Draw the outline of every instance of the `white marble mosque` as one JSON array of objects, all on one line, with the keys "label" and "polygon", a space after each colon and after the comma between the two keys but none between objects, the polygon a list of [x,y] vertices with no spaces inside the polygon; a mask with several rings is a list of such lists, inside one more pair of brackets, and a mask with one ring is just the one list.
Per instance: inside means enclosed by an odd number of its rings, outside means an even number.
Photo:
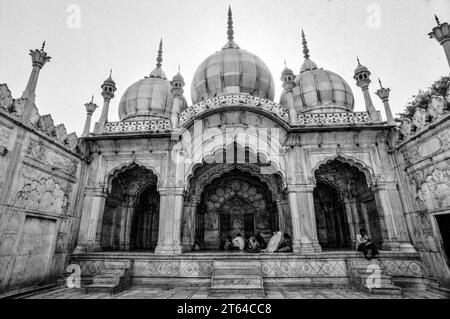
[{"label": "white marble mosque", "polygon": [[[0,85],[0,293],[64,282],[69,264],[79,265],[83,287],[116,291],[134,284],[211,285],[211,292],[220,293],[221,287],[263,294],[265,288],[278,285],[323,286],[352,286],[364,290],[368,263],[356,249],[354,236],[364,227],[382,251],[375,263],[380,266],[384,285],[379,292],[396,294],[405,289],[450,289],[449,246],[450,204],[450,79],[447,75],[428,100],[395,119],[389,104],[390,89],[380,86],[375,93],[383,102],[385,119],[372,103],[371,71],[358,60],[353,79],[346,79],[326,68],[326,61],[314,61],[303,31],[301,35],[304,59],[294,72],[286,66],[277,82],[261,58],[241,48],[235,40],[231,8],[228,14],[227,40],[224,46],[201,62],[191,81],[191,103],[184,97],[185,81],[179,71],[170,81],[163,70],[163,42],[159,44],[156,65],[149,75],[130,85],[118,102],[119,122],[108,122],[110,105],[115,97],[116,85],[111,74],[101,86],[104,103],[98,123],[91,123],[92,115],[98,107],[93,100],[86,104],[86,123],[81,137],[67,133],[64,125],[54,125],[51,115],[40,115],[34,101],[40,70],[51,60],[43,47],[30,52],[33,67],[26,89],[20,98],[14,98],[6,83]],[[268,240],[276,228],[292,236],[293,253],[231,253],[223,250],[225,239],[239,233],[250,236],[259,232]],[[450,24],[438,22],[430,34],[443,46],[450,64]],[[354,93],[348,83],[354,80],[364,96],[365,111],[355,111]],[[282,86],[280,101],[274,101],[275,89]],[[196,240],[201,251],[191,251]],[[242,273],[252,272],[243,282]]]}]

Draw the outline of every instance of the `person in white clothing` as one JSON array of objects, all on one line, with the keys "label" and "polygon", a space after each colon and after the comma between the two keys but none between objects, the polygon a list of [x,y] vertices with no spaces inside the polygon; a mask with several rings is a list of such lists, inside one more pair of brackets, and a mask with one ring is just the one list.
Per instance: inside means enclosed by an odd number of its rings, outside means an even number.
[{"label": "person in white clothing", "polygon": [[[375,244],[369,238],[367,234],[365,229],[361,229],[359,234],[356,235],[356,244],[357,250],[363,252],[365,258],[369,260],[379,254],[378,250]],[[370,249],[371,254],[369,257],[368,253]]]},{"label": "person in white clothing", "polygon": [[243,239],[240,233],[233,239],[233,241],[232,242],[234,247],[236,247],[240,250],[243,251],[245,248],[245,242],[244,237]]}]

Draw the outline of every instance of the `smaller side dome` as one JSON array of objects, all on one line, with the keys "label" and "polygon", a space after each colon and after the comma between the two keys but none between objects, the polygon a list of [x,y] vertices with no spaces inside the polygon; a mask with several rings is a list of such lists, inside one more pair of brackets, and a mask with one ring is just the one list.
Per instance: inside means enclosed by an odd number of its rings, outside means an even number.
[{"label": "smaller side dome", "polygon": [[136,121],[162,119],[170,119],[172,111],[174,97],[171,91],[172,87],[165,74],[162,68],[162,39],[159,46],[156,68],[150,72],[150,76],[140,80],[131,85],[124,93],[119,104],[119,118],[123,121]]}]

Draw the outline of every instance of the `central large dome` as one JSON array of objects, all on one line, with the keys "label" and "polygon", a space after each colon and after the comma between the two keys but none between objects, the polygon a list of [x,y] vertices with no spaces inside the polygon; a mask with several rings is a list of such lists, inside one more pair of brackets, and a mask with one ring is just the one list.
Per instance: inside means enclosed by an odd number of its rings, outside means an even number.
[{"label": "central large dome", "polygon": [[191,96],[194,104],[206,99],[225,94],[230,94],[247,93],[259,97],[271,100],[274,100],[274,80],[266,64],[259,58],[255,55],[247,51],[240,49],[238,45],[233,41],[233,33],[231,11],[229,9],[228,26],[228,41],[221,51],[215,53],[203,61],[197,70],[194,76],[191,87]]}]

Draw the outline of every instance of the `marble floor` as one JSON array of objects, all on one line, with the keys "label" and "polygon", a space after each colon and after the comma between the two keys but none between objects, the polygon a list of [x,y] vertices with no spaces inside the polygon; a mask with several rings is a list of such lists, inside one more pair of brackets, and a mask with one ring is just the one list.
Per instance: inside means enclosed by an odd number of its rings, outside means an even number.
[{"label": "marble floor", "polygon": [[[183,287],[171,288],[133,287],[130,289],[114,295],[103,293],[85,294],[82,290],[76,289],[62,289],[45,292],[29,297],[31,299],[209,299],[209,289],[206,287],[195,287],[189,288]],[[309,289],[290,289],[282,289],[266,290],[267,299],[381,299],[385,298],[390,299],[447,299],[444,295],[429,291],[419,291],[405,290],[401,296],[386,295],[371,295],[358,291],[350,289],[327,289],[323,288]],[[238,295],[223,296],[224,299],[253,299],[250,296]]]}]

